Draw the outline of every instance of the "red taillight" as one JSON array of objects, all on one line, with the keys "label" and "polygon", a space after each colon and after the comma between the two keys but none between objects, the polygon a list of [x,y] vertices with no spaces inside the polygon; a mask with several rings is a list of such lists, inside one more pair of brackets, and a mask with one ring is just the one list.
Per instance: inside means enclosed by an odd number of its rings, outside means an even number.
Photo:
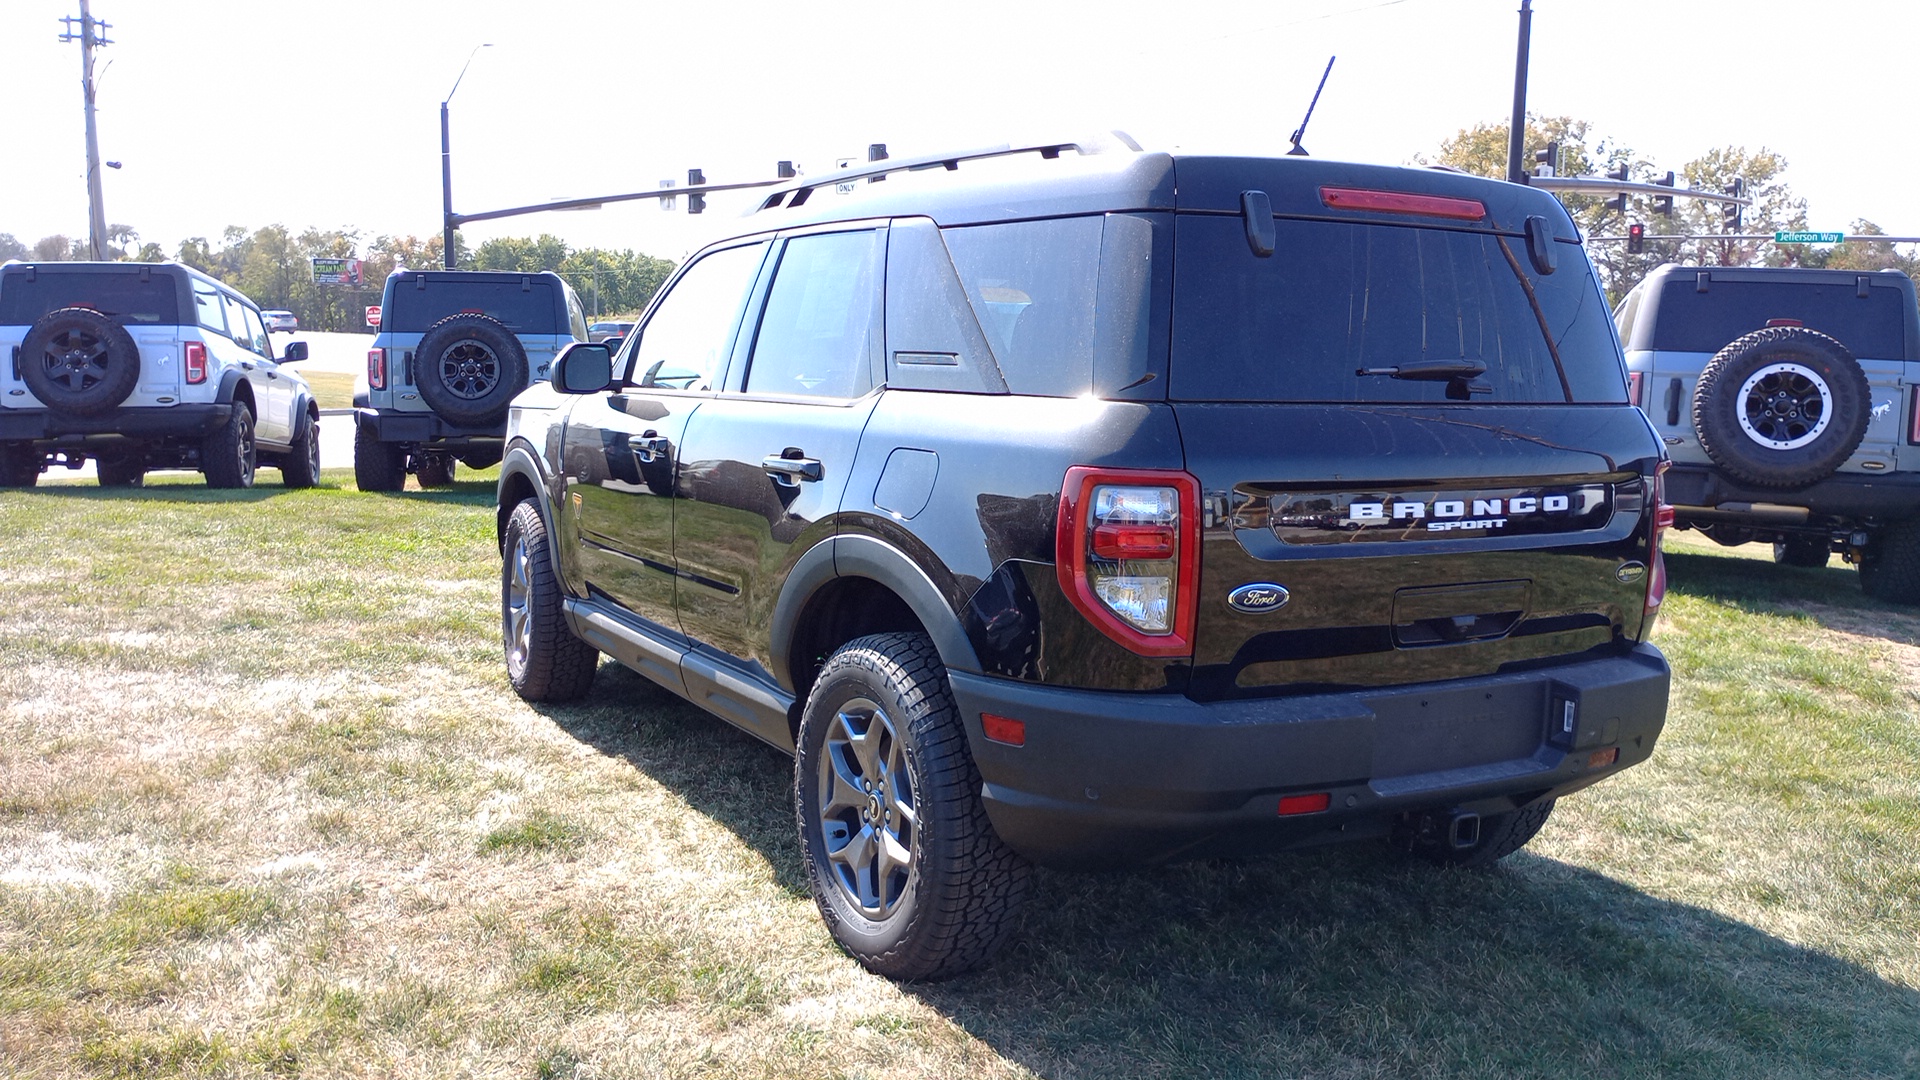
[{"label": "red taillight", "polygon": [[1288,816],[1323,812],[1329,808],[1331,799],[1329,792],[1282,796],[1278,803],[1278,816]]},{"label": "red taillight", "polygon": [[184,362],[186,382],[190,384],[200,384],[205,382],[207,377],[207,354],[205,342],[189,341],[184,344]]},{"label": "red taillight", "polygon": [[1920,444],[1920,386],[1916,386],[1911,394],[1909,413],[1909,444]]},{"label": "red taillight", "polygon": [[1013,746],[1023,746],[1025,741],[1025,726],[1023,721],[989,713],[981,713],[984,736],[991,741]]},{"label": "red taillight", "polygon": [[1642,405],[1642,393],[1644,373],[1630,371],[1627,376],[1628,380],[1629,401],[1633,406],[1638,407]]},{"label": "red taillight", "polygon": [[367,365],[369,388],[376,390],[385,389],[387,380],[386,357],[387,350],[383,348],[370,348],[367,355]]},{"label": "red taillight", "polygon": [[1653,512],[1650,547],[1650,563],[1641,638],[1651,632],[1653,621],[1662,605],[1667,587],[1667,578],[1662,547],[1663,534],[1675,523],[1675,508],[1666,501],[1664,490],[1664,476],[1672,464],[1663,460],[1656,470],[1651,486],[1651,497]]},{"label": "red taillight", "polygon": [[1802,320],[1790,318],[1773,318],[1766,321],[1765,325],[1768,327],[1802,327],[1805,325]]},{"label": "red taillight", "polygon": [[1110,638],[1138,654],[1148,656],[1184,656],[1192,653],[1199,573],[1199,486],[1194,476],[1178,470],[1113,470],[1075,465],[1065,476],[1057,524],[1056,570],[1062,590],[1078,611]]},{"label": "red taillight", "polygon": [[1321,187],[1320,192],[1323,204],[1330,208],[1411,214],[1465,220],[1481,220],[1487,215],[1484,205],[1476,200],[1393,191]]}]

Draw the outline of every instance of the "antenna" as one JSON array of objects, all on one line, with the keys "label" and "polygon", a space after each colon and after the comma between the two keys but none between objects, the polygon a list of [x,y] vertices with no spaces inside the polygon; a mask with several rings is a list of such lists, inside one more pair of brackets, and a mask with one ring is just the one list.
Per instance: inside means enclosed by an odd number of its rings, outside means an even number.
[{"label": "antenna", "polygon": [[1330,56],[1328,64],[1318,85],[1301,124],[1290,136],[1291,148],[1286,156],[1310,156],[1301,144],[1305,131],[1337,56]]}]

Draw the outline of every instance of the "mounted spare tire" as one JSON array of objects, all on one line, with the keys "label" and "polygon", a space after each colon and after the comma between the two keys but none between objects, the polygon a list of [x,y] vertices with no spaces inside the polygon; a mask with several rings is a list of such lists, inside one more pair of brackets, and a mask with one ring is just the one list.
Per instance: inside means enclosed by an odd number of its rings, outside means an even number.
[{"label": "mounted spare tire", "polygon": [[90,308],[70,307],[51,311],[32,324],[20,347],[19,369],[21,377],[38,400],[51,409],[78,416],[100,415],[115,409],[131,394],[138,380],[140,363],[138,348],[128,331],[109,317]]},{"label": "mounted spare tire", "polygon": [[1827,335],[1801,327],[1771,327],[1745,335],[1723,348],[1702,371],[1692,402],[1692,419],[1700,441],[1710,458],[1731,477],[1757,486],[1786,489],[1805,487],[1831,475],[1859,446],[1870,420],[1871,392],[1865,375],[1845,345]]},{"label": "mounted spare tire", "polygon": [[485,314],[467,313],[450,316],[433,324],[423,336],[415,352],[415,380],[423,400],[445,421],[472,426],[488,426],[504,420],[511,399],[527,386],[528,362],[523,346],[504,324]]}]

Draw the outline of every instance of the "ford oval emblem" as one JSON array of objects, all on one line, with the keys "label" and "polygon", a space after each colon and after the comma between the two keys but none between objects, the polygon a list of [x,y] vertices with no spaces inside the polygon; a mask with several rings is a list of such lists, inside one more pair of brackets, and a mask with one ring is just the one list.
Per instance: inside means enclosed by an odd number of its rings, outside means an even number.
[{"label": "ford oval emblem", "polygon": [[1290,598],[1290,592],[1284,587],[1275,583],[1257,582],[1243,585],[1233,590],[1228,597],[1229,606],[1242,613],[1259,614],[1274,611],[1285,605]]},{"label": "ford oval emblem", "polygon": [[1646,576],[1647,568],[1645,564],[1637,561],[1630,561],[1622,564],[1615,570],[1616,578],[1623,583],[1631,584],[1640,581]]}]

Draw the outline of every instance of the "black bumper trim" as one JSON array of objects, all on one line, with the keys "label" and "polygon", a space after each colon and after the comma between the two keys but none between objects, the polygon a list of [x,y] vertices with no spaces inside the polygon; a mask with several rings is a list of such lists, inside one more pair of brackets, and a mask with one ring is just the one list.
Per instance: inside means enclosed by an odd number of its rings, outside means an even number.
[{"label": "black bumper trim", "polygon": [[473,427],[450,424],[432,412],[416,413],[378,410],[370,408],[356,408],[354,412],[358,426],[372,430],[375,439],[382,442],[407,442],[458,445],[503,445],[505,440],[505,420],[493,427]]},{"label": "black bumper trim", "polygon": [[[1657,648],[1641,644],[1619,657],[1582,660],[1526,672],[1373,690],[1200,703],[1182,696],[1062,689],[958,672],[948,673],[983,780],[983,798],[994,827],[1011,847],[1037,862],[1066,866],[1138,865],[1196,856],[1232,855],[1384,833],[1403,812],[1470,807],[1488,813],[1568,793],[1647,758],[1664,724],[1671,671]],[[984,711],[1025,721],[1026,744],[1016,747],[986,740],[979,715]],[[1323,791],[1333,796],[1327,812],[1284,818],[1277,816],[1278,794]],[[1578,701],[1579,729],[1565,749],[1549,741],[1549,721],[1569,699]],[[1431,771],[1414,772],[1405,749],[1409,741],[1431,747]],[[1588,768],[1593,752],[1618,747],[1618,759],[1608,766]]]},{"label": "black bumper trim", "polygon": [[183,403],[149,408],[122,407],[98,416],[80,417],[44,409],[22,410],[0,410],[0,441],[79,442],[109,437],[154,438],[199,438],[218,430],[231,416],[232,404]]},{"label": "black bumper trim", "polygon": [[[1803,507],[1816,517],[1897,520],[1920,517],[1920,472],[1896,472],[1876,474],[1837,473],[1813,485],[1797,489],[1771,489],[1748,486],[1729,479],[1710,466],[1675,464],[1665,478],[1666,501],[1679,507],[1678,516],[1682,522],[1737,522],[1750,517],[1753,525],[1785,524],[1779,515],[1745,511],[1737,507],[1753,505]],[[1696,516],[1688,513],[1693,507],[1704,512]]]}]

